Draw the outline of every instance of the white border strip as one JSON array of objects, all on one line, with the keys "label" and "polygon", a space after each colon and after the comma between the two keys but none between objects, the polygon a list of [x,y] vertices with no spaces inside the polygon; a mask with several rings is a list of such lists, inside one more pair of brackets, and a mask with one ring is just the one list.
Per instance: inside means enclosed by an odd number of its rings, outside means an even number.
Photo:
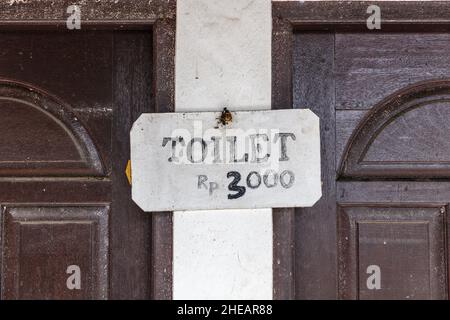
[{"label": "white border strip", "polygon": [[[177,0],[176,63],[176,94],[175,103],[177,112],[192,111],[219,111],[226,107],[231,110],[271,109],[271,43],[272,21],[270,0]],[[273,243],[272,212],[270,208],[260,210],[237,210],[174,212],[173,299],[272,299],[273,285]]]}]

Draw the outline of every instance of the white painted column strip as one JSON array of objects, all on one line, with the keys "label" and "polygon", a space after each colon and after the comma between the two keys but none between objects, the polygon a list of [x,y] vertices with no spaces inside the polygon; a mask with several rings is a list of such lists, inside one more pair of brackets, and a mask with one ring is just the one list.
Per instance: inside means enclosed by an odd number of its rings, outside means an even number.
[{"label": "white painted column strip", "polygon": [[[220,111],[225,107],[231,110],[271,109],[271,35],[272,21],[270,0],[177,0],[176,65],[176,112],[197,111]],[[174,213],[173,299],[272,299],[273,234],[271,208],[261,210],[227,210],[178,212]]]}]

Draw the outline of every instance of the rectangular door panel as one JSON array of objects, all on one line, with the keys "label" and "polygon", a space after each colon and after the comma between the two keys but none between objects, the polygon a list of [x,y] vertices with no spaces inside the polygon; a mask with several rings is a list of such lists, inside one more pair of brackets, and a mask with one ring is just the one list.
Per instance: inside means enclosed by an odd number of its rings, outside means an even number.
[{"label": "rectangular door panel", "polygon": [[339,209],[339,272],[340,276],[339,291],[340,297],[346,299],[446,299],[445,227],[444,223],[445,207],[440,205],[394,206],[387,206],[375,205],[341,205]]},{"label": "rectangular door panel", "polygon": [[108,206],[49,206],[7,205],[2,207],[3,217],[3,240],[2,293],[2,299],[107,299],[108,273]]}]

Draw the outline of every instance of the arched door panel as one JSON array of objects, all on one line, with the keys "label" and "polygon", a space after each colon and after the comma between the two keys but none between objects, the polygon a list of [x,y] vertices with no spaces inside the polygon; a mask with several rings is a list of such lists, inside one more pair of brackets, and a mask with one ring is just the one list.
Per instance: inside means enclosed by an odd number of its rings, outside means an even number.
[{"label": "arched door panel", "polygon": [[385,178],[396,179],[419,179],[446,178],[450,177],[450,121],[450,80],[435,80],[412,85],[397,92],[385,98],[368,112],[360,119],[349,140],[340,165],[339,177],[346,179],[381,179]]},{"label": "arched door panel", "polygon": [[0,80],[0,117],[3,123],[0,127],[0,176],[104,176],[105,172],[103,164],[98,151],[88,132],[71,108],[47,93],[30,85],[9,80]]}]

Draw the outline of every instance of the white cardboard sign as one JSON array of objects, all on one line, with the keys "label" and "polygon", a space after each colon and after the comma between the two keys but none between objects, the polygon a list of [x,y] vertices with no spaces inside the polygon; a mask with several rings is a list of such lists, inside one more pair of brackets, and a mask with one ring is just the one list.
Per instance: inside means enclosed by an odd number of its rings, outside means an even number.
[{"label": "white cardboard sign", "polygon": [[144,211],[172,211],[179,210],[273,208],[282,207],[310,207],[321,197],[320,151],[319,118],[308,109],[290,109],[288,110],[231,112],[165,113],[143,114],[134,124],[130,134],[131,144],[132,198]]}]

